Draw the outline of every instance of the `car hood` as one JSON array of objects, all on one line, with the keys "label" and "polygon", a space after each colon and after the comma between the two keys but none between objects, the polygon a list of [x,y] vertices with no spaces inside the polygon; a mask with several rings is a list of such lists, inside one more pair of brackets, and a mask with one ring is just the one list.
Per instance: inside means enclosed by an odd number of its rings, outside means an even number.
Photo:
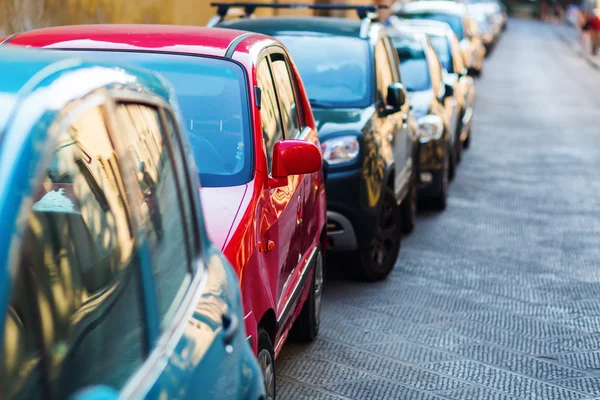
[{"label": "car hood", "polygon": [[359,133],[364,131],[366,126],[369,124],[375,112],[375,106],[371,106],[364,108],[345,108],[341,109],[331,108],[313,108],[313,112],[317,127],[320,139],[322,139],[333,134],[346,131],[349,132]]},{"label": "car hood", "polygon": [[433,90],[426,90],[424,91],[417,91],[409,92],[408,95],[410,102],[413,107],[414,112],[417,118],[421,117],[429,112],[434,95],[433,94]]},{"label": "car hood", "polygon": [[247,194],[248,188],[248,184],[230,187],[209,187],[200,189],[200,195],[202,206],[205,225],[208,235],[215,245],[222,251],[223,251],[231,235],[232,229],[244,199]]}]

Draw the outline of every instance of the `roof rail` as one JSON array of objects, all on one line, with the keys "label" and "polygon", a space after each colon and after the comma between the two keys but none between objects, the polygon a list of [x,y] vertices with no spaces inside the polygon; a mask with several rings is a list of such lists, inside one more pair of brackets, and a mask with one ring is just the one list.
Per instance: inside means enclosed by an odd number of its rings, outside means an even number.
[{"label": "roof rail", "polygon": [[[257,8],[286,9],[304,9],[327,10],[355,10],[361,20],[368,20],[370,22],[377,19],[375,12],[379,9],[384,9],[389,7],[386,5],[359,5],[337,4],[308,4],[286,3],[274,3],[270,4],[266,3],[244,2],[212,2],[210,6],[217,7],[217,14],[211,18],[207,25],[208,27],[212,27],[223,21],[227,15],[232,15],[229,10],[237,8],[243,8],[245,14],[240,17],[250,18]],[[363,29],[361,26],[361,33]]]}]

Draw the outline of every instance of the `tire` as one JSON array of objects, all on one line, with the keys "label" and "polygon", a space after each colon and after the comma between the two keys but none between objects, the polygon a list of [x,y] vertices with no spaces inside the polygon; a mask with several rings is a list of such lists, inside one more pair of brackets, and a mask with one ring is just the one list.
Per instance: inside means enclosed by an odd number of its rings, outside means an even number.
[{"label": "tire", "polygon": [[397,206],[394,192],[388,186],[384,190],[382,202],[377,220],[377,227],[375,235],[366,246],[362,246],[350,260],[351,261],[348,271],[352,278],[367,281],[378,281],[387,277],[394,267],[400,249],[401,239],[401,216],[400,207]]},{"label": "tire", "polygon": [[[457,136],[456,150],[455,148],[456,154],[456,165],[459,165],[462,160],[462,148],[463,150],[462,142],[460,138],[462,129],[462,121],[459,119],[457,122],[457,126],[456,130]],[[462,115],[462,111],[461,111],[459,115]]]},{"label": "tire", "polygon": [[318,248],[313,273],[313,279],[311,280],[310,293],[303,306],[301,313],[294,323],[292,330],[292,336],[295,340],[303,342],[311,342],[317,337],[320,325],[321,305],[322,296],[324,285],[324,256],[320,248]]},{"label": "tire", "polygon": [[407,234],[411,233],[414,229],[416,223],[417,205],[417,198],[416,175],[415,173],[412,174],[409,190],[402,202],[401,207],[401,211],[402,233]]},{"label": "tire", "polygon": [[263,328],[259,328],[258,333],[258,350],[257,357],[263,376],[263,381],[265,385],[265,389],[266,395],[265,400],[272,400],[276,399],[276,386],[275,361],[274,350],[271,338]]},{"label": "tire", "polygon": [[442,180],[440,187],[440,192],[435,196],[430,198],[429,201],[431,208],[437,211],[441,211],[445,210],[447,203],[447,199],[449,176],[449,161],[450,157],[448,154],[445,158],[441,176]]},{"label": "tire", "polygon": [[[451,148],[449,160],[449,170],[448,168],[449,174],[449,181],[453,181],[456,175],[456,166],[457,168],[456,159],[456,150],[453,145]],[[450,146],[450,142],[448,145]]]},{"label": "tire", "polygon": [[471,127],[468,132],[467,137],[464,142],[463,145],[463,149],[468,149],[470,145],[471,133]]}]

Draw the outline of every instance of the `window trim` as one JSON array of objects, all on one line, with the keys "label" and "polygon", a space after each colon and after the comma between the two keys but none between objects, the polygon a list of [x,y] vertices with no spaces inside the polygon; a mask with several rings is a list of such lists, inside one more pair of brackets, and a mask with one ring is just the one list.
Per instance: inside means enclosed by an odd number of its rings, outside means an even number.
[{"label": "window trim", "polygon": [[[259,54],[257,63],[256,64],[256,83],[259,88],[258,76],[260,63],[264,60],[267,64],[269,71],[269,75],[275,92],[276,100],[277,111],[279,116],[279,126],[282,133],[282,140],[286,140],[286,130],[283,125],[283,120],[281,110],[279,95],[275,81],[273,76],[273,72],[271,66],[271,61],[270,57],[276,47],[275,46],[271,46],[266,48]],[[267,153],[267,145],[262,134],[262,116],[261,119],[261,130],[260,135],[265,151],[265,156]],[[273,175],[271,173],[272,165],[268,165],[269,161],[267,156],[267,171],[269,178]],[[264,96],[261,97],[264,99]],[[262,110],[262,103],[261,108]]]},{"label": "window trim", "polygon": [[[298,89],[297,83],[295,77],[294,71],[291,67],[290,59],[280,46],[273,46],[274,50],[270,54],[270,63],[277,61],[282,61],[285,63],[290,81],[296,107],[296,111],[298,124],[298,133],[292,137],[287,130],[287,125],[285,128],[284,138],[296,139],[301,136],[302,131],[306,125],[305,116],[303,112],[304,111],[302,106],[299,102]],[[279,88],[275,86],[281,115],[283,106],[279,92]],[[273,60],[274,57],[281,58]],[[273,71],[271,68],[271,72],[273,76]]]}]

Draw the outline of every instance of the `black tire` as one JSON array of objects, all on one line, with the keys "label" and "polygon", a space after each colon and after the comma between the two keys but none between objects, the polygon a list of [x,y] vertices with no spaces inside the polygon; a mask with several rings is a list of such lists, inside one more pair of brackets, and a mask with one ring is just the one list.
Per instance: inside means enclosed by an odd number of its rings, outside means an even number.
[{"label": "black tire", "polygon": [[320,319],[321,303],[324,284],[324,257],[320,247],[317,251],[310,291],[309,295],[303,306],[301,313],[294,323],[292,330],[292,336],[295,340],[303,342],[311,342],[317,337],[320,325]]},{"label": "black tire", "polygon": [[449,181],[453,181],[456,175],[457,164],[456,161],[456,151],[455,146],[452,146],[449,142],[447,146],[451,146],[451,148],[449,160]]},{"label": "black tire", "polygon": [[471,137],[471,127],[468,132],[467,136],[463,144],[463,149],[468,149],[470,145]]},{"label": "black tire", "polygon": [[431,208],[437,211],[442,211],[446,209],[447,203],[448,186],[449,178],[449,162],[450,156],[447,154],[444,161],[444,166],[441,172],[441,179],[442,179],[439,192],[436,196],[429,198],[429,203]]},{"label": "black tire", "polygon": [[402,233],[407,234],[411,233],[414,229],[416,223],[417,205],[417,193],[416,174],[412,173],[409,191],[406,195],[401,204],[401,211]]},{"label": "black tire", "polygon": [[400,249],[401,239],[401,216],[400,207],[397,206],[394,192],[388,186],[384,190],[382,202],[377,220],[377,229],[375,235],[367,245],[361,247],[351,259],[351,263],[348,270],[352,278],[367,281],[378,281],[386,278],[393,269]]},{"label": "black tire", "polygon": [[[258,333],[258,351],[257,356],[263,376],[263,381],[265,385],[265,389],[266,395],[265,400],[276,400],[276,376],[275,363],[274,348],[270,336],[263,328],[259,328]],[[271,380],[267,380],[269,375]],[[268,369],[270,365],[270,372]]]},{"label": "black tire", "polygon": [[[460,138],[462,130],[462,121],[460,117],[457,122],[457,126],[456,131],[457,135],[456,150],[455,148],[456,154],[456,165],[459,165],[462,160],[462,151],[463,147],[462,142]],[[462,109],[459,115],[463,116],[462,115]]]}]

